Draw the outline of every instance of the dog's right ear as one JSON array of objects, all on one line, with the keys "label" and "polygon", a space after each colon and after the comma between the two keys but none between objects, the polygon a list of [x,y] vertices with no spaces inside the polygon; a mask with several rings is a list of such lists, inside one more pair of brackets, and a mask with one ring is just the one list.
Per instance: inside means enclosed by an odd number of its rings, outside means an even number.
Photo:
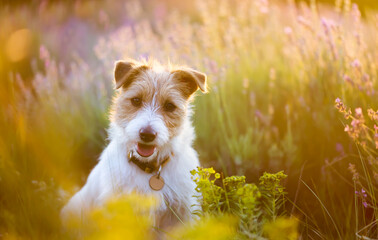
[{"label": "dog's right ear", "polygon": [[116,89],[120,88],[121,86],[126,87],[130,85],[131,83],[140,72],[148,68],[146,65],[143,65],[135,61],[129,60],[131,61],[117,61],[115,64],[114,74]]},{"label": "dog's right ear", "polygon": [[176,78],[181,84],[181,90],[184,95],[185,96],[189,98],[191,95],[199,89],[204,93],[208,92],[207,91],[207,78],[206,74],[197,71],[190,68],[182,67],[172,71]]}]

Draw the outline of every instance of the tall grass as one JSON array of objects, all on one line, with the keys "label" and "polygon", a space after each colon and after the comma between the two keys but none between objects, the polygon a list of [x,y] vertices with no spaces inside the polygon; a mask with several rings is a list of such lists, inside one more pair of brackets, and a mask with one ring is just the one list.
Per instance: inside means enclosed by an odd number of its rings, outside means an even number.
[{"label": "tall grass", "polygon": [[[361,236],[376,237],[377,202],[377,146],[371,145],[367,150],[350,138],[343,125],[348,123],[334,107],[335,99],[339,98],[352,109],[378,109],[377,58],[378,20],[377,13],[368,11],[362,19],[358,6],[347,1],[338,1],[335,7],[313,4],[278,3],[259,0],[243,0],[236,3],[226,0],[199,1],[191,8],[178,10],[173,6],[155,5],[150,9],[138,2],[86,3],[77,7],[83,19],[94,20],[95,30],[89,25],[81,24],[95,40],[93,50],[87,46],[75,45],[73,58],[60,59],[60,55],[68,56],[66,52],[44,47],[52,44],[48,37],[52,31],[29,19],[20,25],[40,35],[43,46],[38,47],[38,55],[31,65],[34,79],[29,87],[21,74],[7,72],[0,90],[0,209],[0,233],[9,233],[37,238],[58,235],[59,224],[57,214],[66,197],[82,184],[106,141],[107,113],[113,91],[112,74],[114,61],[123,58],[153,58],[191,66],[208,74],[211,91],[208,95],[199,96],[196,101],[194,121],[197,137],[195,145],[203,165],[213,166],[227,175],[245,175],[248,181],[256,181],[262,172],[284,170],[288,176],[286,187],[288,194],[287,208],[299,221],[303,238],[333,238],[354,239],[357,233]],[[70,14],[64,5],[51,5],[41,12],[42,16],[65,23],[70,21]],[[31,13],[26,9],[16,9],[13,13],[3,10],[2,22]],[[377,120],[366,118],[366,123],[377,135]],[[375,143],[377,136],[372,135],[366,142]],[[121,25],[113,24],[122,22],[122,16],[127,16]],[[62,15],[51,16],[52,11]]]}]

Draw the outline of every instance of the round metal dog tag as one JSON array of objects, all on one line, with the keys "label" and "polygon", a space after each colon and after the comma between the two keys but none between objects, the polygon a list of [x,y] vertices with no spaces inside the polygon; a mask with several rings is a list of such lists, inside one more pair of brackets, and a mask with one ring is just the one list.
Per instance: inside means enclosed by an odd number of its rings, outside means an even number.
[{"label": "round metal dog tag", "polygon": [[149,184],[151,188],[152,189],[156,191],[158,191],[162,189],[164,187],[165,183],[163,178],[157,174],[153,176],[152,176],[149,181]]}]

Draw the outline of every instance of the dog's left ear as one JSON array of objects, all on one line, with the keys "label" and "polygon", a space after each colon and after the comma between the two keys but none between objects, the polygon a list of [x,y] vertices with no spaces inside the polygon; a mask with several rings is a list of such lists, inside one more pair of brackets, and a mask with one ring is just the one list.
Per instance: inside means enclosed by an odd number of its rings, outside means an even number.
[{"label": "dog's left ear", "polygon": [[114,73],[115,82],[116,86],[116,89],[120,88],[126,81],[128,79],[128,75],[130,75],[131,71],[133,68],[133,62],[121,61],[117,61],[115,64]]},{"label": "dog's left ear", "polygon": [[181,83],[183,84],[182,90],[184,94],[188,97],[190,96],[199,89],[204,93],[208,92],[207,91],[207,78],[206,74],[200,72],[189,68],[182,68],[172,72],[177,80]]},{"label": "dog's left ear", "polygon": [[139,62],[132,60],[128,60],[126,61],[118,61],[115,63],[114,76],[115,80],[116,88],[117,89],[123,86],[125,88],[127,87],[134,81],[138,74],[148,69],[148,66],[145,65]]}]

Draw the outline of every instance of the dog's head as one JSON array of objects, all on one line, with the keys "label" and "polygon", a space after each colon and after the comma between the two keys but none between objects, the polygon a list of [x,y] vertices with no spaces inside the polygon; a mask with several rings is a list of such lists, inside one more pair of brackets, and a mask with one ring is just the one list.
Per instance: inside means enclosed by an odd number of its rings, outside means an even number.
[{"label": "dog's head", "polygon": [[199,89],[203,92],[206,92],[206,75],[190,68],[167,66],[163,66],[156,62],[138,62],[130,60],[131,61],[120,61],[116,62],[114,74],[116,87],[119,91],[114,100],[113,105],[111,121],[122,129],[126,138],[127,151],[132,151],[137,158],[145,161],[149,161],[156,158],[169,144],[172,139],[180,134],[183,129],[183,125],[189,114],[189,104],[195,92]]}]

